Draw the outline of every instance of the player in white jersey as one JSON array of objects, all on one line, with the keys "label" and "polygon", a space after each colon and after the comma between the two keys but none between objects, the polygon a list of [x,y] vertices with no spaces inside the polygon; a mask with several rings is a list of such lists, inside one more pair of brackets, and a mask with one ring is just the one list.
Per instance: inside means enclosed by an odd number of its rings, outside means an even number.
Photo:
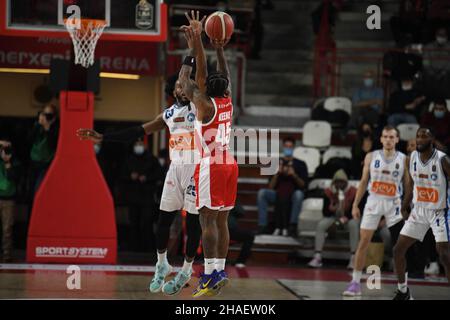
[{"label": "player in white jersey", "polygon": [[[195,160],[197,149],[194,145],[194,126],[196,115],[195,105],[189,101],[183,92],[179,81],[177,79],[173,93],[176,103],[167,109],[153,120],[140,126],[112,133],[100,134],[90,129],[80,129],[77,133],[82,140],[91,140],[95,142],[107,141],[126,142],[131,142],[144,135],[158,132],[168,126],[170,133],[169,145],[171,162],[165,179],[160,206],[161,213],[158,222],[156,235],[157,255],[158,259],[155,274],[149,286],[150,292],[162,292],[168,295],[173,295],[179,293],[190,279],[192,274],[192,266],[200,240],[201,230],[198,211],[195,206],[196,192],[193,177],[196,165]],[[176,276],[171,281],[165,282],[165,278],[172,272],[172,268],[167,259],[167,248],[171,226],[177,211],[183,209],[189,213],[186,218],[187,237],[185,258],[183,266]]]},{"label": "player in white jersey", "polygon": [[[448,182],[450,175],[450,158],[445,154],[437,150],[433,145],[434,135],[431,128],[421,127],[416,133],[417,151],[412,152],[405,174],[405,194],[402,205],[402,215],[406,221],[394,250],[395,267],[398,278],[398,287],[394,300],[412,300],[404,272],[406,268],[405,254],[408,248],[417,241],[422,241],[427,231],[431,228],[436,241],[436,247],[441,263],[444,267],[449,283],[450,281],[450,248],[449,244],[450,238],[450,229],[448,217],[448,206],[447,202]],[[409,211],[412,200],[412,209]]]},{"label": "player in white jersey", "polygon": [[399,141],[398,131],[393,127],[387,126],[383,128],[380,140],[383,146],[382,150],[377,150],[367,154],[365,158],[362,176],[353,205],[352,212],[354,219],[360,219],[361,215],[359,207],[362,198],[367,190],[369,194],[365,207],[360,228],[360,238],[354,261],[354,267],[352,279],[347,288],[343,293],[344,296],[360,296],[362,292],[360,282],[366,258],[369,245],[382,217],[384,216],[392,238],[397,239],[402,223],[402,217],[400,213],[401,198],[402,197],[404,169],[406,164],[406,155],[396,150],[396,145]]}]

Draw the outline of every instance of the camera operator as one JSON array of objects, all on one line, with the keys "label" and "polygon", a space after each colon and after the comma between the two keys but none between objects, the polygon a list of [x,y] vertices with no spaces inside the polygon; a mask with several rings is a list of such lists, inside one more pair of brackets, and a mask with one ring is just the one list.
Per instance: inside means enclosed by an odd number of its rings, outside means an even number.
[{"label": "camera operator", "polygon": [[13,157],[13,152],[11,142],[4,140],[0,140],[0,219],[2,227],[2,238],[3,260],[6,263],[11,262],[12,258],[13,239],[12,235],[13,231],[15,202],[17,179],[17,170],[18,162]]}]

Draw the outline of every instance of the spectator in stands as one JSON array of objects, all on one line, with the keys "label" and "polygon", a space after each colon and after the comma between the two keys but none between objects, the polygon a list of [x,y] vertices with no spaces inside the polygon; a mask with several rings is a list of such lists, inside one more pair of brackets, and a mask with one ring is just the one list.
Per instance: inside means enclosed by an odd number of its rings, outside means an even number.
[{"label": "spectator in stands", "polygon": [[373,71],[365,71],[363,79],[363,86],[355,90],[353,94],[352,105],[353,105],[352,112],[352,123],[356,128],[363,122],[369,123],[373,126],[377,125],[379,121],[379,117],[382,111],[384,95],[382,88],[376,86],[375,79]]},{"label": "spectator in stands", "polygon": [[108,161],[103,148],[103,144],[100,142],[94,144],[94,150],[96,155],[97,161],[102,171],[104,177],[111,192],[113,193],[114,189],[114,178],[113,178],[115,170],[114,171],[112,167],[110,161]]},{"label": "spectator in stands", "polygon": [[376,144],[373,126],[369,123],[364,122],[359,126],[358,131],[357,138],[352,147],[352,167],[353,171],[352,174],[355,179],[359,179],[361,177],[363,165],[366,154],[376,149]]},{"label": "spectator in stands", "polygon": [[417,123],[417,118],[420,117],[422,104],[426,98],[421,92],[414,87],[414,82],[411,77],[405,76],[401,82],[401,89],[392,93],[389,102],[389,116],[387,121],[389,125],[396,127],[398,125],[404,123]]},{"label": "spectator in stands", "polygon": [[439,27],[435,33],[435,41],[425,46],[423,56],[425,85],[427,94],[431,96],[450,97],[449,89],[450,85],[450,43],[448,40],[448,33],[446,27]]},{"label": "spectator in stands", "polygon": [[162,169],[157,158],[152,155],[142,140],[134,142],[133,151],[128,157],[123,168],[122,183],[122,192],[129,208],[130,228],[130,242],[131,250],[138,251],[150,251],[154,249],[153,221],[155,221],[156,212],[155,199],[156,185],[163,177]]},{"label": "spectator in stands", "polygon": [[446,100],[440,98],[433,101],[434,105],[432,111],[427,113],[421,117],[421,125],[423,126],[432,127],[435,131],[435,138],[434,143],[436,148],[446,153],[450,150],[450,113],[448,110]]},{"label": "spectator in stands", "polygon": [[245,215],[245,211],[240,203],[237,200],[235,207],[231,210],[229,215],[228,222],[230,236],[230,240],[233,241],[242,243],[241,250],[238,257],[234,263],[235,267],[240,268],[244,268],[247,260],[251,254],[251,249],[254,242],[255,236],[252,232],[243,229],[238,226],[238,220]]},{"label": "spectator in stands", "polygon": [[268,233],[267,226],[268,225],[267,212],[268,204],[276,204],[277,195],[281,195],[285,199],[290,199],[291,211],[289,220],[290,224],[289,230],[291,234],[295,236],[297,228],[298,215],[300,211],[308,181],[308,173],[306,163],[293,157],[293,153],[295,142],[294,138],[288,137],[283,140],[283,150],[284,156],[281,160],[285,165],[279,167],[277,174],[271,177],[269,181],[269,189],[259,189],[257,200],[258,210],[258,219],[259,233]]},{"label": "spectator in stands", "polygon": [[18,163],[14,157],[11,142],[2,139],[0,142],[0,221],[2,225],[2,238],[3,262],[8,263],[12,261],[13,239],[13,231],[15,203],[15,199],[18,180]]},{"label": "spectator in stands", "polygon": [[349,231],[350,235],[350,244],[351,258],[349,264],[349,268],[353,266],[354,254],[357,248],[359,233],[359,220],[354,220],[351,213],[352,209],[352,205],[357,191],[355,187],[349,185],[346,173],[342,170],[338,170],[334,175],[331,186],[325,190],[323,214],[324,218],[320,220],[317,226],[315,240],[315,253],[313,258],[308,265],[314,268],[318,268],[322,266],[322,252],[325,241],[327,231],[334,225],[338,228],[343,228]]},{"label": "spectator in stands", "polygon": [[38,119],[33,128],[30,134],[29,139],[31,145],[30,158],[31,158],[29,184],[29,190],[32,199],[38,189],[54,157],[57,145],[59,127],[57,115],[57,110],[56,106],[50,104],[45,106],[42,111],[38,113]]}]

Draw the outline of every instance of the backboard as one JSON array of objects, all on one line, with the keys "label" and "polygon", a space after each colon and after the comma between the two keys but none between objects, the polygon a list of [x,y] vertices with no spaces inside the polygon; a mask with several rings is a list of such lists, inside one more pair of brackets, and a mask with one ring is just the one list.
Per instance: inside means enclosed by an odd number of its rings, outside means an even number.
[{"label": "backboard", "polygon": [[75,12],[73,8],[78,8],[82,18],[106,20],[107,26],[102,36],[101,40],[144,41],[165,41],[167,33],[167,6],[160,0],[40,0],[0,0],[0,34],[14,36],[51,37],[50,38],[70,37],[64,25],[64,19],[68,18]]}]

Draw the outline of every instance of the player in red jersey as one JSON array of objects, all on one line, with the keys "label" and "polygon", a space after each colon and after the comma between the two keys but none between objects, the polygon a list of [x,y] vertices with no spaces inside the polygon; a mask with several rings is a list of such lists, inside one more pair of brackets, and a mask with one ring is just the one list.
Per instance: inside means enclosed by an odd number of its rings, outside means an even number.
[{"label": "player in red jersey", "polygon": [[[228,277],[224,270],[229,243],[228,219],[229,211],[234,207],[237,190],[238,167],[235,159],[228,153],[228,146],[230,138],[233,109],[231,98],[231,88],[230,75],[223,48],[227,41],[213,41],[212,43],[216,50],[218,62],[217,71],[207,75],[206,58],[202,42],[201,35],[203,28],[197,11],[197,18],[192,11],[192,18],[187,15],[190,25],[182,27],[189,45],[190,53],[185,59],[179,75],[180,82],[186,95],[197,107],[196,132],[197,141],[196,145],[201,149],[199,159],[194,176],[197,191],[196,206],[199,211],[202,230],[202,239],[205,262],[205,272],[200,276],[199,285],[192,295],[195,297],[218,294],[220,288],[228,283]],[[197,64],[197,84],[190,79],[194,60]]]}]

